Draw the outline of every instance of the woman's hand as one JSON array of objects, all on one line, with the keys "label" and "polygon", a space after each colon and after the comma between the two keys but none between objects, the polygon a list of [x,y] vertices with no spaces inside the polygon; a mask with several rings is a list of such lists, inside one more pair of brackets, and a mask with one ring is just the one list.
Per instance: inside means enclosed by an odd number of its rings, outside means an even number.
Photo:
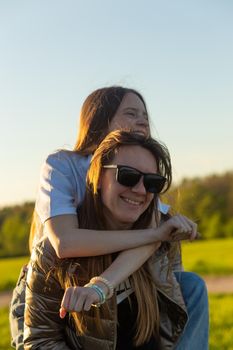
[{"label": "woman's hand", "polygon": [[[100,298],[98,294],[93,288],[87,287],[82,287],[76,286],[78,287],[70,287],[66,289],[61,303],[60,314],[60,318],[64,318],[67,312],[79,312],[83,310],[85,311],[89,311],[93,303],[94,304],[100,302]],[[104,289],[102,286],[101,284],[101,288]]]},{"label": "woman's hand", "polygon": [[175,215],[166,221],[161,224],[158,228],[158,235],[157,237],[163,241],[172,241],[185,240],[190,239],[188,240],[192,241],[197,238],[198,234],[197,229],[197,224],[192,221],[185,216],[181,215],[177,214],[179,215]]}]

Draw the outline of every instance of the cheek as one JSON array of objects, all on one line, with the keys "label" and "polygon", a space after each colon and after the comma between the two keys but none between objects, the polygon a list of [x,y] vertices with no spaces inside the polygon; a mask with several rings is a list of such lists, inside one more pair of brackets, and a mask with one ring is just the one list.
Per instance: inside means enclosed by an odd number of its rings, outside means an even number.
[{"label": "cheek", "polygon": [[154,195],[151,193],[147,193],[147,198],[146,203],[147,201],[147,208],[149,206],[154,199]]},{"label": "cheek", "polygon": [[102,190],[101,193],[101,197],[102,205],[106,207],[108,207],[108,203],[109,201],[107,193],[109,192],[107,192]]},{"label": "cheek", "polygon": [[112,120],[109,125],[109,131],[114,131],[122,127],[122,118],[118,117],[120,116],[115,116]]},{"label": "cheek", "polygon": [[102,202],[104,206],[109,207],[112,200],[115,196],[116,188],[115,190],[116,185],[115,187],[114,171],[110,170],[112,171],[106,171],[101,177],[100,182],[100,186],[101,196]]},{"label": "cheek", "polygon": [[99,186],[101,193],[101,199],[103,204],[105,205],[105,203],[107,199],[108,190],[109,184],[108,180],[104,174],[101,178],[99,185]]}]

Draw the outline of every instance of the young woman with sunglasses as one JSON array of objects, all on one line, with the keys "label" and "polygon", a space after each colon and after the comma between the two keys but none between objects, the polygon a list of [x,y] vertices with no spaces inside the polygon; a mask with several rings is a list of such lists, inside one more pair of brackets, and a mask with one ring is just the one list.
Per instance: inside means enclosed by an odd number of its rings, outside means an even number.
[{"label": "young woman with sunglasses", "polygon": [[[118,283],[114,274],[110,273],[113,265],[121,260],[120,255],[130,255],[125,252],[119,254],[107,254],[94,257],[58,259],[47,237],[36,246],[31,259],[27,281],[25,321],[25,349],[41,348],[46,349],[112,349],[164,349],[173,347],[186,324],[187,316],[185,306],[181,294],[177,293],[177,283],[170,268],[177,244],[171,241],[172,231],[178,237],[183,231],[188,232],[192,231],[192,225],[186,217],[172,217],[160,225],[155,216],[159,193],[169,188],[171,181],[171,172],[170,157],[167,149],[155,140],[121,130],[110,133],[103,141],[93,156],[87,177],[86,194],[78,212],[79,226],[86,229],[95,228],[101,230],[134,230],[151,226],[152,220],[156,222],[157,244],[153,246],[156,252],[149,261],[137,269],[134,265],[133,273],[127,281],[128,287],[124,286],[117,296],[114,291]],[[170,259],[162,274],[156,267],[163,263],[165,256]],[[159,311],[158,299],[163,299],[160,303],[160,309],[166,306],[166,315]],[[63,309],[72,311],[71,318],[62,314]],[[62,302],[62,294],[66,286],[70,286],[66,291]],[[62,303],[61,319],[58,311]],[[94,309],[90,306],[98,306],[98,310]],[[168,315],[173,312],[173,318]],[[163,326],[160,325],[160,317],[162,321]]]},{"label": "young woman with sunglasses", "polygon": [[[85,175],[90,163],[91,155],[106,134],[110,131],[118,128],[127,127],[143,135],[149,135],[149,128],[147,111],[145,103],[142,97],[137,91],[120,87],[109,87],[94,91],[85,101],[82,108],[80,118],[80,125],[78,139],[73,152],[60,151],[49,156],[42,170],[39,192],[36,204],[35,219],[32,225],[32,231],[37,242],[41,235],[40,226],[49,238],[58,256],[62,258],[80,256],[92,256],[110,253],[138,247],[143,250],[145,257],[151,255],[150,247],[141,247],[156,240],[154,229],[137,230],[133,233],[129,230],[121,231],[119,240],[119,231],[101,231],[80,229],[76,215],[76,208],[83,198],[85,190]],[[202,330],[208,329],[208,306],[204,282],[197,276],[191,273],[179,272],[179,280],[190,315],[194,315],[186,327],[183,339],[186,333],[188,342],[193,331],[194,335],[196,328],[200,335],[199,324]],[[11,328],[15,346],[19,349],[23,348],[22,339],[24,300],[24,279],[21,278],[13,297],[11,311]],[[191,237],[186,233],[185,237],[195,238],[195,230],[194,225]],[[172,268],[180,270],[180,261],[178,256],[178,263]],[[167,208],[160,205],[160,210],[165,210],[166,215]],[[205,330],[202,338],[209,338]],[[197,302],[200,307],[196,308]]]}]

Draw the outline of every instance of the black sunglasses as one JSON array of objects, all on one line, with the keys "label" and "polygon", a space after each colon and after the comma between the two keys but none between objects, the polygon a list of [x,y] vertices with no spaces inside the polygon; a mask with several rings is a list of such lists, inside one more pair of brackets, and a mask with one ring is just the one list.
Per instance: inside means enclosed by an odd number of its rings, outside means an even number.
[{"label": "black sunglasses", "polygon": [[166,178],[163,176],[159,174],[155,173],[144,173],[132,167],[121,165],[104,165],[103,168],[113,169],[117,169],[116,174],[116,179],[118,182],[120,184],[127,187],[134,187],[140,180],[143,175],[143,183],[146,190],[148,192],[157,194],[161,192],[166,182]]}]

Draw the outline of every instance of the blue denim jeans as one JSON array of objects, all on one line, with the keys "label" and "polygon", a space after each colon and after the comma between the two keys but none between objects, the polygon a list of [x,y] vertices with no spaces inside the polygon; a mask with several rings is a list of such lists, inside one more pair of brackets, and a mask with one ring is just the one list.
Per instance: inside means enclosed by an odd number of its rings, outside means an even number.
[{"label": "blue denim jeans", "polygon": [[[208,311],[208,298],[205,283],[198,275],[190,272],[176,272],[175,275],[181,287],[182,293],[186,304],[189,317],[189,320],[179,341],[175,348],[177,350],[208,350],[208,332],[209,328]],[[24,350],[23,339],[24,313],[25,303],[26,273],[26,268],[22,268],[19,279],[13,293],[10,310],[10,322],[12,341],[11,345],[18,350]]]},{"label": "blue denim jeans", "polygon": [[208,350],[209,330],[209,320],[208,301],[208,297],[205,282],[199,276],[194,273],[188,272],[175,272],[176,277],[178,282],[179,282],[187,309],[189,318],[183,333],[178,342],[175,348],[177,350]]}]

